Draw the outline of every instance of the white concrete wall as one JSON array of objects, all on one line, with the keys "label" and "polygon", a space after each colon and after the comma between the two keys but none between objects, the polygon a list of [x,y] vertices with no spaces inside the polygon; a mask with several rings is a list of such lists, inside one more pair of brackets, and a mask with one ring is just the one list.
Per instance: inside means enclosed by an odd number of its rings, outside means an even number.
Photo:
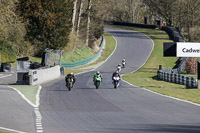
[{"label": "white concrete wall", "polygon": [[51,68],[35,70],[29,70],[29,84],[32,85],[36,85],[44,83],[48,81],[56,79],[60,77],[61,76],[60,71],[60,67],[58,64],[57,66],[51,67]]}]

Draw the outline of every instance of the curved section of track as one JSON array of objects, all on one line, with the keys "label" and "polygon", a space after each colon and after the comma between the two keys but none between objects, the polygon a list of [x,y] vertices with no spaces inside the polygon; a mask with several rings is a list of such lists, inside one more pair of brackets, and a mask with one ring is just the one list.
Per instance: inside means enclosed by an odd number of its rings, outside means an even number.
[{"label": "curved section of track", "polygon": [[158,95],[137,87],[134,87],[122,81],[120,84],[119,88],[115,89],[113,87],[111,78],[112,74],[116,69],[116,65],[120,63],[123,58],[125,58],[127,62],[126,68],[121,71],[122,74],[131,72],[136,70],[142,66],[146,62],[153,47],[152,41],[146,36],[140,33],[126,30],[112,29],[106,29],[106,31],[112,34],[117,39],[117,46],[116,50],[104,64],[95,69],[103,74],[103,81],[98,91],[93,84],[92,79],[94,71],[81,74],[77,76],[77,81],[73,89],[69,92],[65,86],[64,76],[56,81],[43,85],[40,97],[41,101],[40,106],[40,111],[42,115],[42,120],[44,132],[49,133],[112,133],[162,133],[181,132],[194,133],[200,130],[199,124],[200,120],[199,116],[200,112],[200,108],[197,106]]}]

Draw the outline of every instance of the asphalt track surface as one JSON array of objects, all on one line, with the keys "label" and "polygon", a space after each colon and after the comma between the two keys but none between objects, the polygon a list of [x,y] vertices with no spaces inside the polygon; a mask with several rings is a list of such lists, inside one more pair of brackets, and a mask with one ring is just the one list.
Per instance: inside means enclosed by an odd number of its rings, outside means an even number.
[{"label": "asphalt track surface", "polygon": [[12,68],[11,72],[0,72],[0,85],[3,85],[12,84],[16,83],[17,77],[16,73],[16,69],[14,68]]},{"label": "asphalt track surface", "polygon": [[[40,96],[40,110],[42,117],[43,132],[48,133],[195,133],[200,132],[200,107],[189,103],[177,100],[156,94],[141,88],[132,86],[125,82],[121,81],[119,88],[114,89],[111,79],[112,73],[116,70],[116,66],[120,63],[123,58],[125,58],[127,62],[126,68],[122,69],[121,74],[129,73],[138,69],[146,62],[153,48],[153,42],[146,36],[140,33],[134,32],[132,31],[107,28],[106,32],[111,33],[117,41],[117,47],[115,51],[106,62],[94,70],[81,74],[77,75],[77,81],[72,91],[68,91],[65,85],[64,77],[60,78],[59,80],[53,81],[43,85]],[[103,74],[103,81],[99,89],[95,89],[92,81],[93,73],[98,70]]]},{"label": "asphalt track surface", "polygon": [[34,133],[36,132],[35,127],[35,114],[33,106],[32,106],[25,101],[16,91],[6,86],[8,84],[12,84],[16,83],[16,79],[17,77],[15,68],[14,70],[13,68],[11,72],[0,72],[0,131],[5,131],[11,133],[21,132]]},{"label": "asphalt track surface", "polygon": [[1,127],[6,128],[11,130],[8,130],[2,130],[5,131],[6,131],[10,133],[16,133],[15,131],[11,132],[12,129],[18,131],[18,133],[23,132],[31,133],[35,133],[35,117],[34,108],[30,105],[14,90],[5,86],[1,85],[0,86],[0,126],[0,131],[2,131]]}]

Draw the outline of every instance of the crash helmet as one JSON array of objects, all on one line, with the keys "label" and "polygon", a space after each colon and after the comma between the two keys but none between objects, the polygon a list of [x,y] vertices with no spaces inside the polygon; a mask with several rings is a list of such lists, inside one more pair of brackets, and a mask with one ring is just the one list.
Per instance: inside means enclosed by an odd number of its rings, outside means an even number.
[{"label": "crash helmet", "polygon": [[118,64],[118,67],[122,66],[120,65],[122,64]]},{"label": "crash helmet", "polygon": [[125,62],[125,59],[121,60],[124,62]]},{"label": "crash helmet", "polygon": [[101,73],[98,71],[95,73],[98,75]]},{"label": "crash helmet", "polygon": [[72,75],[73,75],[73,72],[68,73]]}]

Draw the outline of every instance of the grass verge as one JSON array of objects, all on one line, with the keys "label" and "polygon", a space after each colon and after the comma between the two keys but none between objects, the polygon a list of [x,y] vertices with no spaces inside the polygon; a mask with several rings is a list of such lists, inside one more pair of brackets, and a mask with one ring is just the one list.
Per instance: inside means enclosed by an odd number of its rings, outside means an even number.
[{"label": "grass verge", "polygon": [[12,87],[20,91],[32,104],[36,105],[36,99],[37,101],[36,96],[37,92],[39,88],[39,86],[38,85],[34,86],[24,85],[9,85]]},{"label": "grass verge", "polygon": [[74,62],[86,59],[92,56],[93,56],[94,52],[93,54],[92,49],[86,46],[82,45],[83,46],[78,46],[75,50],[74,52],[65,52],[62,57],[62,62]]},{"label": "grass verge", "polygon": [[96,67],[103,62],[111,55],[114,50],[116,46],[116,41],[112,36],[112,35],[108,33],[104,33],[105,43],[105,47],[104,47],[102,55],[94,62],[87,65],[79,68],[79,69],[90,68],[94,68]]},{"label": "grass verge", "polygon": [[157,80],[157,74],[158,66],[161,65],[166,68],[172,68],[174,67],[176,63],[177,57],[163,57],[163,42],[170,42],[172,41],[168,39],[168,35],[163,31],[152,29],[147,29],[131,27],[119,26],[115,26],[115,28],[119,28],[137,31],[143,33],[147,35],[153,40],[154,44],[154,48],[151,55],[150,56],[145,65],[136,72],[124,75],[123,79],[136,86],[148,89],[161,94],[170,96],[200,104],[200,99],[199,95],[200,91],[199,89],[189,89],[182,85],[167,82],[163,81]]}]

